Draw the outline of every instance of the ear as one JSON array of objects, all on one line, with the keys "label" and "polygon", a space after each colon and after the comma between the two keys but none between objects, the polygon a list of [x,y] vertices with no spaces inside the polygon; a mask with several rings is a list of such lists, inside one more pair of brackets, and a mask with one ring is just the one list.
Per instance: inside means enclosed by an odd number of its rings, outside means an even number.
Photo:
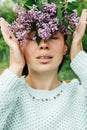
[{"label": "ear", "polygon": [[65,55],[68,49],[68,41],[66,39],[64,47],[64,53],[63,54]]}]

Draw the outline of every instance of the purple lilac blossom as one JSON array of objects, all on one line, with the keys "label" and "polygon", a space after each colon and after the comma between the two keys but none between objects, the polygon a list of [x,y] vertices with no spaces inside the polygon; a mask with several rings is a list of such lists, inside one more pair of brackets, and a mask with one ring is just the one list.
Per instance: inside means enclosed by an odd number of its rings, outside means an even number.
[{"label": "purple lilac blossom", "polygon": [[68,16],[69,22],[71,28],[76,27],[79,21],[79,17],[77,15],[77,11],[75,11],[70,15]]},{"label": "purple lilac blossom", "polygon": [[43,5],[43,12],[39,11],[36,5],[33,5],[33,8],[31,10],[27,10],[24,8],[18,8],[16,5],[16,9],[15,7],[14,11],[18,16],[16,20],[14,21],[10,27],[11,27],[11,29],[15,35],[18,40],[19,40],[21,44],[22,43],[24,42],[24,38],[26,34],[30,33],[32,31],[31,29],[35,24],[36,30],[38,33],[39,37],[43,39],[44,40],[48,40],[51,36],[51,35],[56,33],[56,31],[60,31],[65,35],[71,34],[70,33],[70,32],[65,25],[65,22],[68,18],[69,22],[71,28],[72,27],[76,26],[78,22],[77,13],[75,12],[73,13],[69,16],[67,16],[67,12],[65,9],[64,16],[62,21],[62,25],[59,30],[59,19],[57,17],[56,12],[57,14],[56,4],[52,3],[53,4],[45,3]]},{"label": "purple lilac blossom", "polygon": [[50,39],[51,34],[51,30],[47,24],[46,25],[45,23],[44,28],[39,28],[38,30],[38,34],[42,39],[47,40],[48,40],[48,36]]},{"label": "purple lilac blossom", "polygon": [[56,9],[57,11],[56,7],[56,4],[52,3],[53,4],[45,3],[43,5],[43,11],[50,14],[50,16],[55,16],[56,14]]}]

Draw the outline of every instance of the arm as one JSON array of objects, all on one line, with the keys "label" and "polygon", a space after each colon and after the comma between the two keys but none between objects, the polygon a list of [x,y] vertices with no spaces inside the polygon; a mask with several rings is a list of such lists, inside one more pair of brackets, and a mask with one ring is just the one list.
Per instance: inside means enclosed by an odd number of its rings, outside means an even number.
[{"label": "arm", "polygon": [[19,96],[21,89],[22,85],[21,84],[21,78],[20,78],[17,76],[12,72],[8,69],[6,69],[0,76],[0,130],[2,130],[8,115],[9,115],[10,112],[13,107],[14,104],[17,99],[18,95]]},{"label": "arm", "polygon": [[72,69],[79,78],[81,82],[81,85],[85,88],[87,89],[87,53],[83,51],[80,51],[73,59],[71,63],[71,67]]},{"label": "arm", "polygon": [[13,33],[11,31],[9,27],[8,28],[9,24],[2,18],[0,18],[0,22],[1,30],[4,40],[9,47],[10,51],[10,63],[9,68],[12,72],[20,77],[24,66],[25,65],[25,61],[22,51],[22,46],[21,45],[15,37]]},{"label": "arm", "polygon": [[86,27],[87,21],[87,9],[84,9],[82,12],[78,25],[73,35],[73,38],[71,48],[70,54],[71,60],[82,50],[83,50],[82,43],[82,39],[84,35]]},{"label": "arm", "polygon": [[87,9],[83,10],[80,18],[79,23],[77,27],[75,33],[74,31],[73,38],[71,48],[70,54],[72,62],[71,61],[71,66],[73,70],[80,79],[81,81],[82,86],[86,87],[87,89],[87,56],[86,52],[83,51],[82,43],[82,39],[84,35],[86,27],[87,21],[87,10],[85,10]]},{"label": "arm", "polygon": [[10,62],[9,69],[6,70],[1,74],[0,79],[0,130],[2,130],[8,115],[9,115],[10,112],[13,107],[14,104],[19,94],[21,85],[20,79],[22,78],[18,78],[21,76],[22,70],[24,66],[25,62],[21,49],[20,49],[21,47],[19,43],[11,31],[8,26],[8,23],[2,18],[0,18],[0,24],[3,37],[7,45],[9,46],[10,50]]}]

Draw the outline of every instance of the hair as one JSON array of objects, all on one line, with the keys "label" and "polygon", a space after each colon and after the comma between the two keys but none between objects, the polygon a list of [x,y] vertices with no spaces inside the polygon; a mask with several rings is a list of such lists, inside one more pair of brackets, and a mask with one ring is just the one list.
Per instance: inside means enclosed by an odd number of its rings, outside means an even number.
[{"label": "hair", "polygon": [[28,74],[28,67],[26,63],[25,64],[25,65],[23,69],[22,74],[23,75],[27,76]]},{"label": "hair", "polygon": [[[22,74],[23,75],[27,76],[29,72],[28,71],[28,67],[26,62],[25,65],[23,69]],[[58,72],[61,70],[62,66],[66,59],[66,56],[64,54],[63,59],[60,65],[59,64]],[[67,35],[65,35],[64,38],[64,42],[68,47],[67,41],[66,43],[67,39]]]}]

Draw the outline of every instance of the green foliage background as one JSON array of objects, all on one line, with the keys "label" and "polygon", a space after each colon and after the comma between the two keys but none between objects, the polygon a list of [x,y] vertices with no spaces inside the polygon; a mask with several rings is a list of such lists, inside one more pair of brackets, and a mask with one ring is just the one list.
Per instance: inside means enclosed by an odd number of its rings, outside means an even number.
[{"label": "green foliage background", "polygon": [[[15,3],[20,3],[22,4],[26,1],[24,0],[6,0],[2,5],[0,1],[0,17],[3,17],[4,18],[10,23],[14,20],[16,16],[15,15],[12,10],[12,6],[13,7]],[[69,44],[69,49],[67,54],[63,65],[61,71],[60,71],[58,76],[63,80],[70,80],[76,77],[76,76],[73,72],[70,67],[70,58],[69,54],[70,50],[70,46],[72,38],[70,37],[68,38]],[[0,33],[0,72],[1,72],[6,68],[8,67],[9,63],[9,49],[5,42],[4,42],[1,32]],[[87,0],[76,0],[77,4],[75,2],[75,5],[78,5],[77,8],[79,16],[80,16],[81,13],[83,9],[87,9]],[[83,47],[86,52],[87,50],[87,30],[86,32],[83,39]],[[73,9],[75,7],[73,6],[69,8]]]}]

